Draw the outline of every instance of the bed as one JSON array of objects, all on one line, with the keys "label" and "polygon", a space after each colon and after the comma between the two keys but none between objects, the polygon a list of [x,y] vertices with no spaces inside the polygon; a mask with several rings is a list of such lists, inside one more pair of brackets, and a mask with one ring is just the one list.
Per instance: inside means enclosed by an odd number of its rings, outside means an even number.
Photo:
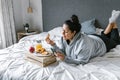
[{"label": "bed", "polygon": [[[41,42],[44,47],[48,48],[52,47],[51,46],[47,44],[44,40],[48,33],[51,35],[50,38],[55,41],[58,46],[60,46],[59,42],[60,38],[62,35],[60,34],[62,29],[61,27],[57,27],[47,32],[42,32],[42,33],[29,36],[23,38],[17,43],[9,47],[0,50],[0,80],[120,80],[120,45],[116,46],[117,47],[111,50],[111,51],[107,53],[102,57],[97,57],[90,60],[90,62],[84,65],[79,64],[81,65],[70,64],[60,61],[58,61],[48,66],[44,67],[39,66],[35,64],[25,60],[25,54],[27,53],[30,46],[33,46],[39,42]],[[100,29],[96,29],[96,32],[99,34]]]}]

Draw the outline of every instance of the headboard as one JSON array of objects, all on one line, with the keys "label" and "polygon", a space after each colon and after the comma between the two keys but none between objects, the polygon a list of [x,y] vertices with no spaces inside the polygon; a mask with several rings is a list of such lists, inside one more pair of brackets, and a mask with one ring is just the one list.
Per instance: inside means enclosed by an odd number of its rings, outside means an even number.
[{"label": "headboard", "polygon": [[[120,0],[42,0],[43,20],[43,27],[44,31],[47,31],[53,28],[58,26],[62,26],[63,22],[68,19],[70,19],[70,18],[72,14],[76,14],[79,18],[80,22],[94,18],[96,18],[99,22],[103,29],[104,28],[107,26],[109,17],[111,16],[111,12],[113,9],[118,10],[120,10]],[[117,22],[120,27],[120,17]]]}]

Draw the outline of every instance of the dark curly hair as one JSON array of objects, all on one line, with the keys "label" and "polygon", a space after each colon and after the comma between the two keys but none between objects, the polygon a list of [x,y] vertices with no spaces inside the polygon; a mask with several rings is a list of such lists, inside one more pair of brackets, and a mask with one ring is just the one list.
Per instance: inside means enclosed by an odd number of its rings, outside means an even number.
[{"label": "dark curly hair", "polygon": [[77,34],[81,29],[81,23],[80,25],[79,20],[77,16],[76,15],[72,15],[71,20],[67,20],[64,22],[67,26],[68,24],[69,29],[73,32],[74,31],[76,31]]}]

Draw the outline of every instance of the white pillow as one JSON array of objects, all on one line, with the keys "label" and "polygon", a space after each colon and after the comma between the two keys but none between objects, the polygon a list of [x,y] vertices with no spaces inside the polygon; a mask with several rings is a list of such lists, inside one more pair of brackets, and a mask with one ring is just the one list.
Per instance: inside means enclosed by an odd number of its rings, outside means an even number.
[{"label": "white pillow", "polygon": [[53,29],[47,32],[49,33],[49,34],[53,36],[62,36],[62,27],[57,27]]},{"label": "white pillow", "polygon": [[100,35],[101,33],[104,29],[100,28],[96,28],[96,34]]},{"label": "white pillow", "polygon": [[48,32],[41,32],[43,33],[33,35],[27,36],[24,37],[19,40],[19,42],[24,41],[29,41],[32,40],[30,41],[35,40],[45,40],[45,39],[48,34]]},{"label": "white pillow", "polygon": [[85,33],[86,34],[95,34],[96,30],[96,28],[94,24],[95,24],[95,19],[90,19],[92,20],[83,21],[85,22],[81,23],[82,28],[81,26],[81,32]]}]

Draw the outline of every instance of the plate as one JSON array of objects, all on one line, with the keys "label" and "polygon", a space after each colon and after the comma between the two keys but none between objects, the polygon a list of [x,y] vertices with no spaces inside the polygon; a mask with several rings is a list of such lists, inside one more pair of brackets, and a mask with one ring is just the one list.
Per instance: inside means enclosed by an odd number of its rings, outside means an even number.
[{"label": "plate", "polygon": [[34,53],[35,56],[42,57],[47,57],[52,55],[52,53],[48,53],[47,55],[39,54],[41,53]]},{"label": "plate", "polygon": [[53,55],[52,51],[50,49],[46,49],[46,51],[49,53],[45,55],[40,53],[35,52],[34,55],[40,57],[47,57]]}]

